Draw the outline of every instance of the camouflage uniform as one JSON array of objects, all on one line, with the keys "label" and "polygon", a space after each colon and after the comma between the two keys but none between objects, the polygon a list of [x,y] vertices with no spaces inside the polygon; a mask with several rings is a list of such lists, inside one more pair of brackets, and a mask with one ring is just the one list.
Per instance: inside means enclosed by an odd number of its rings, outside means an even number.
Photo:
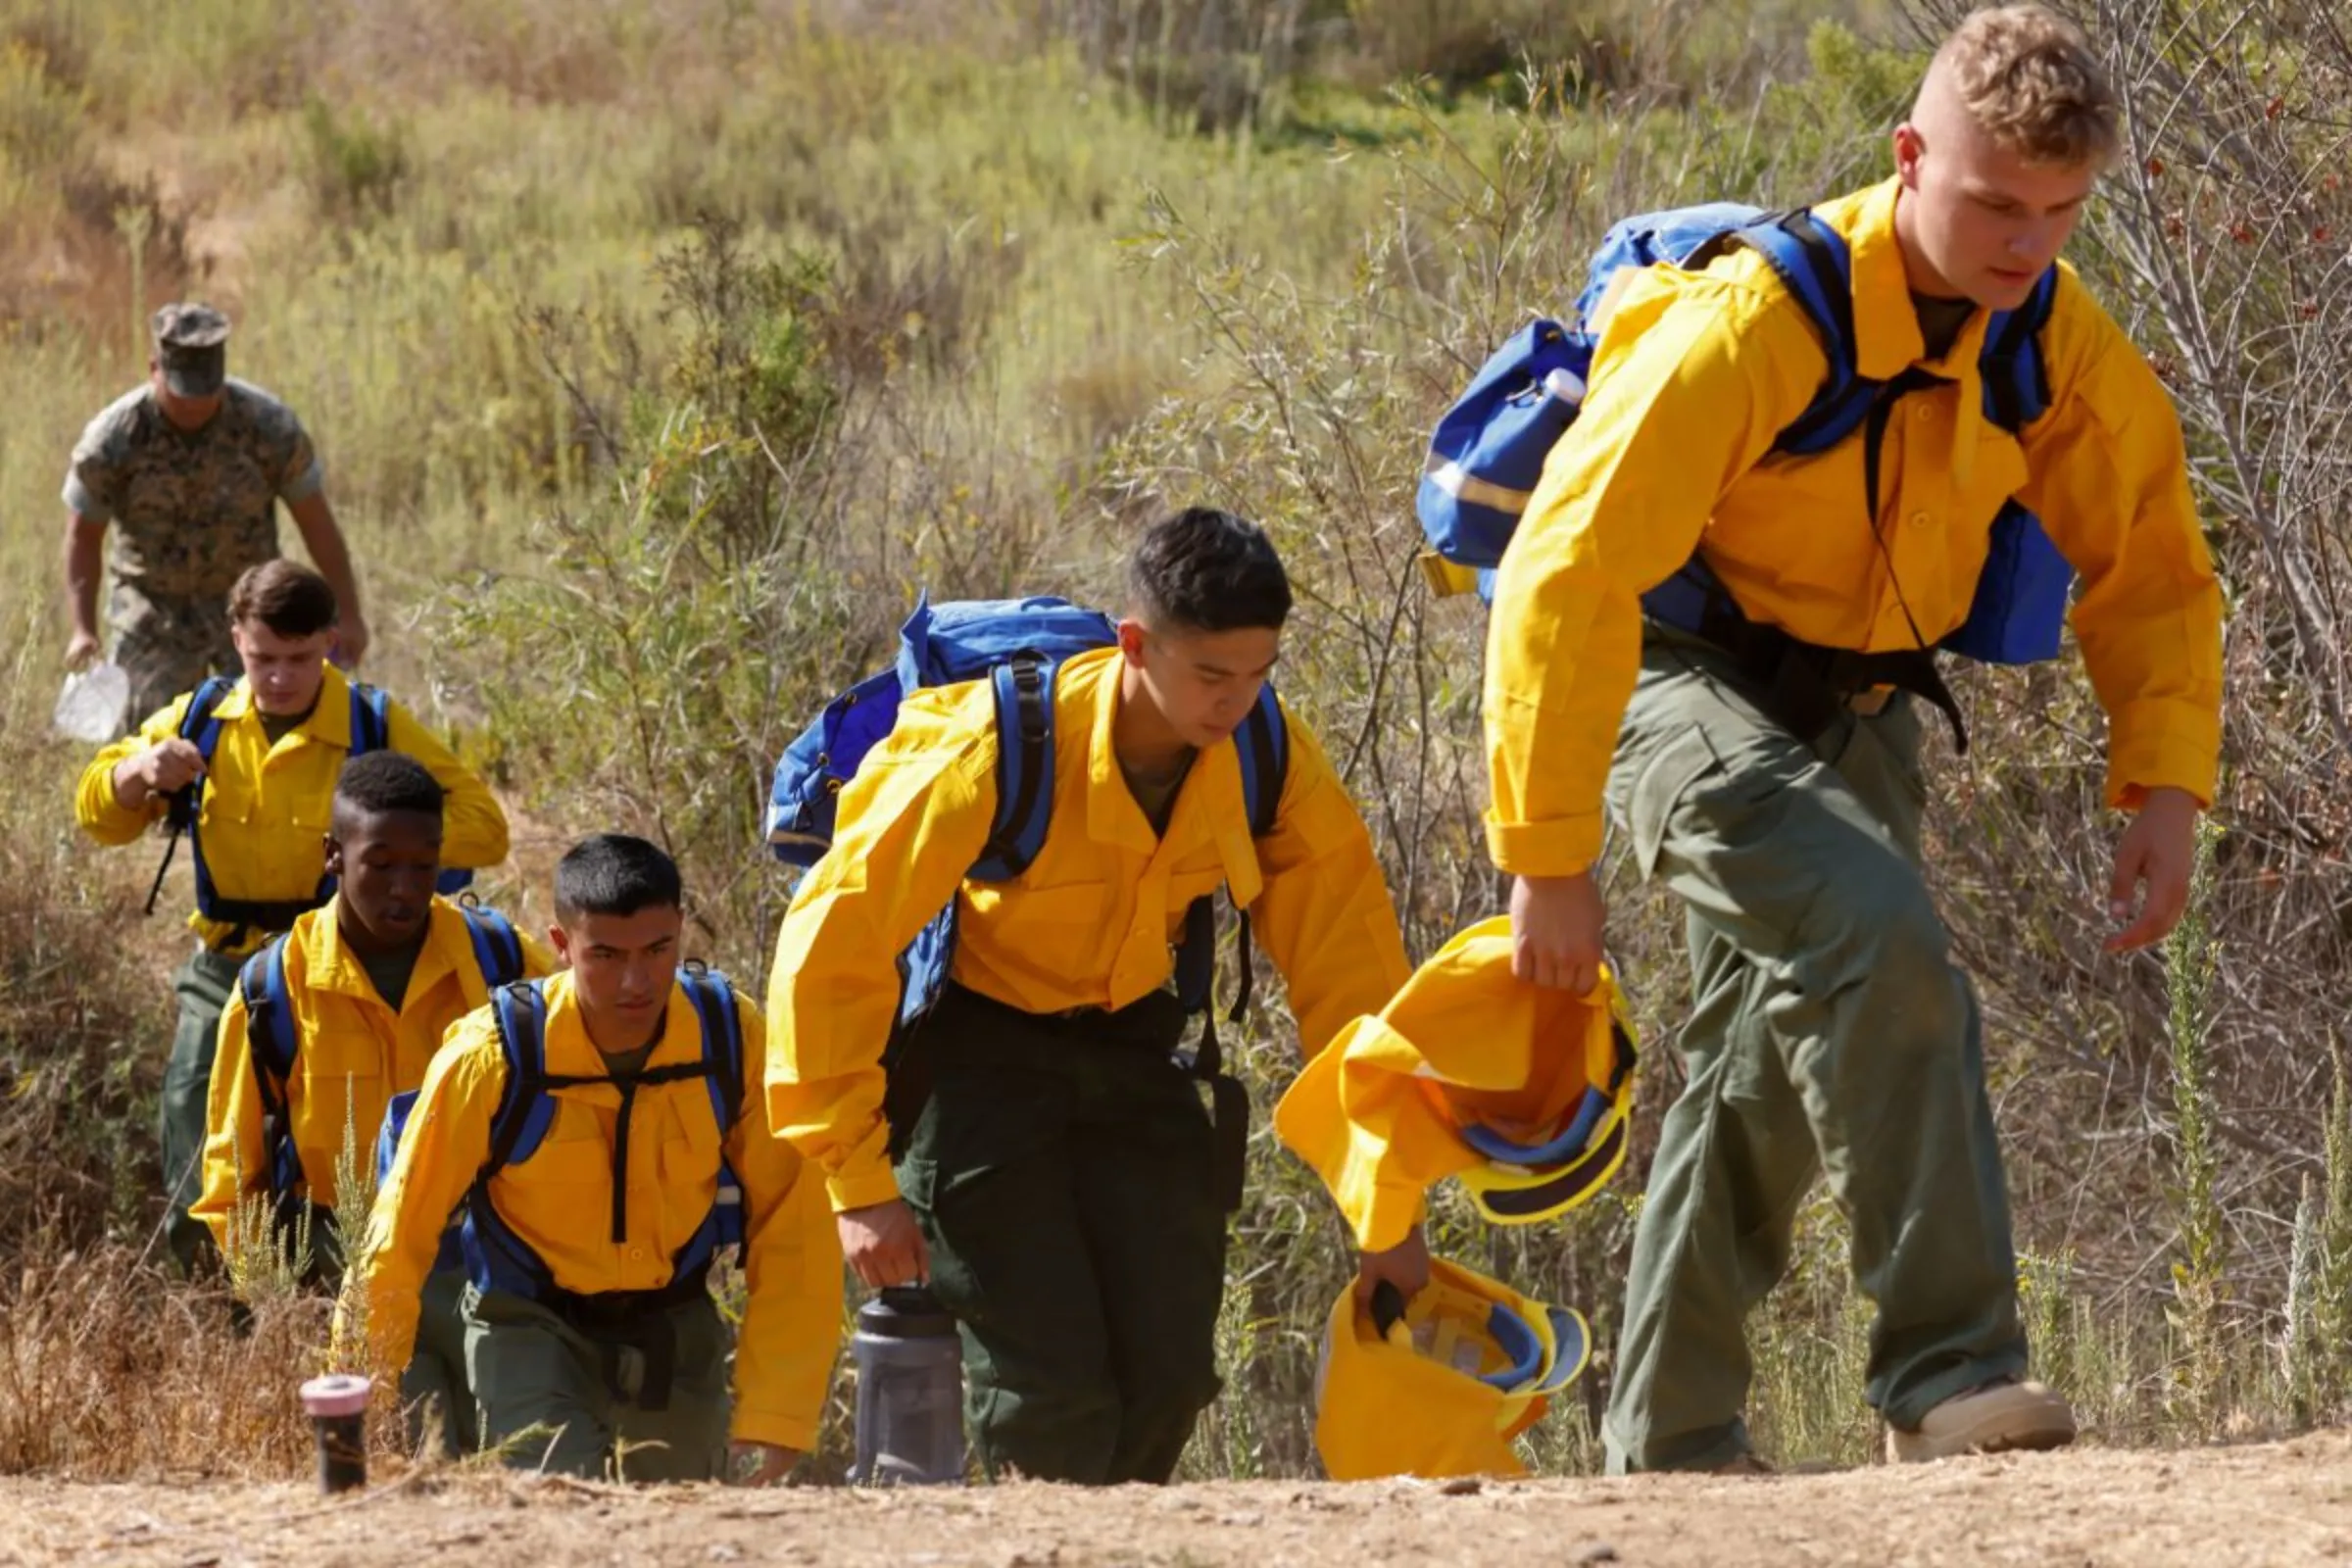
[{"label": "camouflage uniform", "polygon": [[62,498],[71,510],[92,522],[109,523],[111,657],[130,675],[132,719],[156,711],[213,672],[238,668],[225,612],[227,592],[246,567],[278,556],[275,502],[295,503],[320,492],[323,474],[309,438],[293,412],[269,393],[231,378],[219,413],[196,431],[182,431],[166,419],[150,383],[127,394],[93,418],[74,448]]}]

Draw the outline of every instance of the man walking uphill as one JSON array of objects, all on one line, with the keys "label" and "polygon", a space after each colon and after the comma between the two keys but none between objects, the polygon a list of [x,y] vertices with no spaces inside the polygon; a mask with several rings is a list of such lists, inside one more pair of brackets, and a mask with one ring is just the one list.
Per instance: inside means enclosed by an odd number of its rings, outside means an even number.
[{"label": "man walking uphill", "polygon": [[73,631],[65,662],[77,668],[98,655],[97,610],[102,543],[112,529],[111,656],[130,676],[129,716],[148,714],[212,674],[240,667],[220,607],[240,573],[279,555],[274,506],[284,502],[340,609],[336,656],[346,665],[358,662],[369,643],[344,541],[323,490],[320,466],[299,418],[273,396],[224,373],[228,318],[208,305],[168,304],[154,315],[150,379],[94,416],[74,450],[62,497],[69,513],[64,548],[65,580]]},{"label": "man walking uphill", "polygon": [[[2111,952],[2160,940],[2184,906],[2197,813],[2211,801],[2218,759],[2221,599],[2192,508],[2178,419],[2144,359],[2056,257],[2119,140],[2113,92],[2080,32],[2034,6],[1977,12],[1940,48],[1893,146],[1896,177],[1812,210],[1850,260],[1850,364],[1828,358],[1816,318],[1755,247],[1628,274],[1600,341],[1584,409],[1551,455],[1498,574],[1484,708],[1493,777],[1489,847],[1513,885],[1515,959],[1526,979],[1589,991],[1600,967],[1603,909],[1593,875],[1603,801],[1626,826],[1642,872],[1661,876],[1686,905],[1695,1009],[1682,1037],[1690,1084],[1666,1119],[1636,1244],[1606,1436],[1613,1468],[1758,1469],[1741,1416],[1751,1370],[1741,1319],[1785,1272],[1795,1205],[1822,1172],[1850,1220],[1856,1280],[1876,1305],[1866,1387],[1899,1459],[2071,1442],[2071,1409],[2026,1374],[2005,1185],[1984,1081],[1979,1009],[1921,876],[1920,696],[1949,704],[1927,653],[1970,617],[1998,516],[2011,502],[2032,512],[2082,581],[2071,619],[2109,724],[2107,801],[2134,817],[2114,855]],[[2042,300],[2037,416],[2009,420],[1985,385],[1989,318]],[[1880,388],[1850,436],[1808,452],[1784,439],[1839,374]]]}]

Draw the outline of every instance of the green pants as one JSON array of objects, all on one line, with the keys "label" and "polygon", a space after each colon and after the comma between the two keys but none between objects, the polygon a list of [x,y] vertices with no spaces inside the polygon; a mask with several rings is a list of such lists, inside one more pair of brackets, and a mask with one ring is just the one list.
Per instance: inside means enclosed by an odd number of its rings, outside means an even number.
[{"label": "green pants", "polygon": [[1040,1018],[951,986],[915,1041],[932,1085],[896,1173],[929,1245],[933,1292],[962,1324],[968,1423],[987,1474],[1087,1484],[1168,1480],[1200,1412],[1218,1394],[1213,1335],[1223,1287],[1224,1217],[1214,1190],[1212,1128],[1195,1080],[1168,1058],[1184,1021],[1173,996],[1153,995],[1118,1012]]},{"label": "green pants", "polygon": [[219,1022],[240,971],[241,962],[199,948],[175,973],[172,984],[179,1011],[163,1084],[160,1112],[160,1136],[167,1208],[165,1223],[168,1248],[183,1273],[217,1252],[209,1228],[189,1215],[189,1204],[201,1189],[210,1077],[216,1053]]},{"label": "green pants", "polygon": [[400,1392],[408,1422],[407,1437],[412,1449],[421,1448],[427,1434],[425,1423],[431,1419],[442,1454],[461,1458],[479,1447],[476,1403],[466,1370],[466,1322],[462,1301],[467,1279],[462,1267],[434,1271],[423,1286],[418,1323],[412,1357],[400,1380]]},{"label": "green pants", "polygon": [[662,1309],[676,1345],[674,1370],[664,1409],[647,1408],[642,1352],[582,1330],[541,1303],[504,1291],[483,1292],[467,1283],[463,1294],[466,1364],[478,1407],[482,1446],[499,1450],[509,1466],[596,1479],[660,1482],[718,1479],[723,1473],[731,1412],[728,1385],[729,1332],[707,1293]]},{"label": "green pants", "polygon": [[2025,1365],[2005,1186],[1984,1073],[1979,1009],[1921,876],[1921,716],[1906,696],[1870,718],[1847,711],[1809,746],[1762,715],[1718,653],[1653,627],[1609,781],[1610,802],[1644,873],[1660,876],[1685,905],[1695,1007],[1681,1039],[1689,1085],[1666,1116],[1639,1225],[1605,1436],[1611,1469],[1713,1468],[1747,1448],[1742,1413],[1752,1371],[1742,1320],[1787,1271],[1794,1211],[1822,1173],[1852,1227],[1851,1262],[1859,1288],[1875,1304],[1865,1395],[1889,1422],[1909,1429],[1939,1401]]}]

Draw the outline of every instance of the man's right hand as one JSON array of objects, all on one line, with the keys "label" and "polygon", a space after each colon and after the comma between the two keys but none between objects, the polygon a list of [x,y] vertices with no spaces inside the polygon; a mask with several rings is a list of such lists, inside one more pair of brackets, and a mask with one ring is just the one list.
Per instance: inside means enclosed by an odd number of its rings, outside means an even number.
[{"label": "man's right hand", "polygon": [[69,641],[64,656],[65,664],[71,670],[82,670],[98,660],[101,650],[98,638],[92,632],[76,630]]},{"label": "man's right hand", "polygon": [[153,793],[169,795],[190,783],[205,771],[204,758],[194,743],[176,735],[155,746],[141,760],[143,781]]},{"label": "man's right hand", "polygon": [[927,1248],[913,1212],[901,1199],[837,1213],[837,1227],[845,1258],[862,1284],[871,1289],[923,1283],[929,1276]]},{"label": "man's right hand", "polygon": [[175,735],[145,752],[123,760],[114,770],[114,787],[117,803],[126,809],[139,809],[151,796],[173,794],[203,773],[205,766],[203,756],[192,742]]},{"label": "man's right hand", "polygon": [[1514,974],[1523,981],[1586,996],[1597,986],[1601,970],[1605,906],[1590,870],[1567,877],[1514,877],[1510,905]]}]

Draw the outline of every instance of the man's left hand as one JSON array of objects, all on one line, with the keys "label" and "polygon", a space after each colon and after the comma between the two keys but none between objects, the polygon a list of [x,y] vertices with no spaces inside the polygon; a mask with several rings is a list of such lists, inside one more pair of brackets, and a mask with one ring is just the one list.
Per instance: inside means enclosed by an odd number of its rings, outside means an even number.
[{"label": "man's left hand", "polygon": [[2187,791],[2172,787],[2150,788],[2133,822],[2117,845],[2109,892],[2111,920],[2118,928],[2103,945],[2108,953],[2132,953],[2160,941],[2174,928],[2185,909],[2193,865],[2199,804]]},{"label": "man's left hand", "polygon": [[739,1440],[729,1443],[726,1482],[730,1485],[748,1487],[765,1487],[782,1481],[803,1456],[800,1450],[760,1442]]},{"label": "man's left hand", "polygon": [[1407,1304],[1431,1283],[1431,1258],[1422,1225],[1415,1224],[1401,1243],[1384,1251],[1359,1253],[1355,1296],[1358,1302],[1368,1306],[1378,1286],[1385,1283],[1395,1287]]}]

